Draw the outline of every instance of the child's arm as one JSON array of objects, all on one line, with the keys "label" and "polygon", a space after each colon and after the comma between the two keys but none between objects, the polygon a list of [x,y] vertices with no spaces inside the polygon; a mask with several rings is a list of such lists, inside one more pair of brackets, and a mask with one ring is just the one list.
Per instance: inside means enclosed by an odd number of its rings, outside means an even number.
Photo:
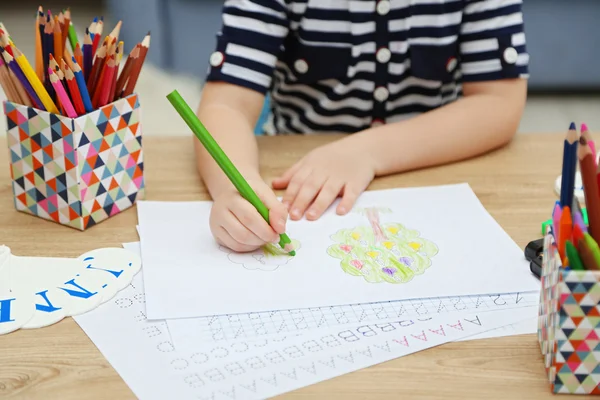
[{"label": "child's arm", "polygon": [[265,221],[255,208],[240,195],[222,171],[197,140],[194,141],[199,171],[213,200],[209,222],[211,231],[219,243],[236,251],[251,251],[266,243],[278,241],[279,235],[285,231],[287,211],[277,198],[269,186],[262,181],[259,173],[257,144],[253,132],[264,102],[265,94],[270,87],[276,60],[288,31],[287,8],[284,0],[228,0],[224,2],[222,31],[217,35],[217,46],[210,58],[210,68],[198,113],[201,120],[269,210],[269,224]]},{"label": "child's arm", "polygon": [[[264,100],[264,96],[257,92],[238,86],[221,82],[208,82],[204,88],[198,112],[200,119],[234,164],[247,180],[260,181],[257,143],[254,134],[254,125],[260,114]],[[230,181],[197,139],[194,136],[194,143],[198,170],[213,199],[219,196],[222,192],[235,190]]]},{"label": "child's arm", "polygon": [[[497,148],[509,142],[517,131],[526,100],[526,79],[514,79],[474,83],[464,83],[463,88],[464,97],[451,104],[408,120],[367,130],[347,138],[347,145],[363,149],[364,153],[374,155],[375,175],[383,175],[400,172],[452,162],[475,156]],[[372,139],[377,135],[377,140]]]}]

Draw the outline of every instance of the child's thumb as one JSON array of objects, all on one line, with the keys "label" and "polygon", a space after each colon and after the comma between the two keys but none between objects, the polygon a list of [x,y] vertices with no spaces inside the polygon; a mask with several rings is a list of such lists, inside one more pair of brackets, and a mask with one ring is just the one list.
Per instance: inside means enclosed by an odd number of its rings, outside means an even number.
[{"label": "child's thumb", "polygon": [[265,205],[269,210],[269,222],[272,228],[279,234],[281,234],[285,232],[286,225],[288,217],[288,212],[286,207],[279,201],[274,192],[267,187],[263,190],[257,191],[257,194],[261,199]]}]

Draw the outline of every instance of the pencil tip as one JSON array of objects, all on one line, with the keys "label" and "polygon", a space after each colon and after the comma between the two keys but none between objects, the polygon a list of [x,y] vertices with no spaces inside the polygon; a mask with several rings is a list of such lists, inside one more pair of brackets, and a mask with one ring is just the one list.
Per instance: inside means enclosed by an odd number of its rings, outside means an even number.
[{"label": "pencil tip", "polygon": [[582,123],[581,126],[581,130],[582,132],[587,131],[588,131],[588,128],[586,124],[584,123]]},{"label": "pencil tip", "polygon": [[573,122],[571,122],[569,129],[570,130],[576,130],[576,124]]}]

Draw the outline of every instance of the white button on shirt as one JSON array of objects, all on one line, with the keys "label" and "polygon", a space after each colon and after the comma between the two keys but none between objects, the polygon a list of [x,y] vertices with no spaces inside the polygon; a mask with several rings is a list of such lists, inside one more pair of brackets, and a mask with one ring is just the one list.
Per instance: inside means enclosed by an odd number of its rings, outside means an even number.
[{"label": "white button on shirt", "polygon": [[211,66],[216,67],[220,66],[224,61],[224,54],[221,52],[213,52],[210,57],[210,59],[209,61]]},{"label": "white button on shirt", "polygon": [[389,96],[389,92],[387,88],[380,86],[375,89],[374,94],[374,98],[379,102],[383,102],[387,100]]},{"label": "white button on shirt", "polygon": [[382,63],[386,63],[390,61],[391,57],[391,51],[387,48],[384,47],[379,49],[376,54],[376,58],[378,62]]},{"label": "white button on shirt", "polygon": [[518,57],[518,53],[515,48],[511,47],[509,47],[504,50],[503,56],[505,61],[509,64],[515,64],[517,61]]},{"label": "white button on shirt", "polygon": [[390,2],[387,0],[379,0],[376,6],[377,13],[380,15],[384,15],[388,14],[391,8]]},{"label": "white button on shirt", "polygon": [[309,71],[309,66],[307,62],[305,60],[301,59],[295,61],[294,66],[295,70],[299,73],[304,74]]}]

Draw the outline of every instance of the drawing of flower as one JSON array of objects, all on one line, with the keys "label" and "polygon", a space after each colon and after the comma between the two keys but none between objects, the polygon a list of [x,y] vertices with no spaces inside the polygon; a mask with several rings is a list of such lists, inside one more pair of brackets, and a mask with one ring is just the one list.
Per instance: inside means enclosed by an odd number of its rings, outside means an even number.
[{"label": "drawing of flower", "polygon": [[340,266],[345,273],[355,276],[362,276],[368,283],[377,283],[384,282],[397,284],[409,282],[417,275],[423,274],[432,264],[432,259],[438,252],[437,246],[429,240],[422,238],[417,230],[409,229],[400,223],[381,223],[379,213],[391,211],[388,209],[368,208],[357,211],[368,218],[369,224],[349,229],[342,229],[330,237],[336,243],[328,247],[327,251],[330,256],[340,259]]},{"label": "drawing of flower", "polygon": [[[286,264],[295,257],[288,255],[278,244],[272,244],[270,243],[252,252],[244,253],[237,253],[223,246],[218,247],[220,250],[226,253],[228,258],[232,263],[241,265],[245,268],[249,270],[274,271],[281,266]],[[297,251],[300,247],[300,242],[296,240],[292,239],[292,244]]]}]

